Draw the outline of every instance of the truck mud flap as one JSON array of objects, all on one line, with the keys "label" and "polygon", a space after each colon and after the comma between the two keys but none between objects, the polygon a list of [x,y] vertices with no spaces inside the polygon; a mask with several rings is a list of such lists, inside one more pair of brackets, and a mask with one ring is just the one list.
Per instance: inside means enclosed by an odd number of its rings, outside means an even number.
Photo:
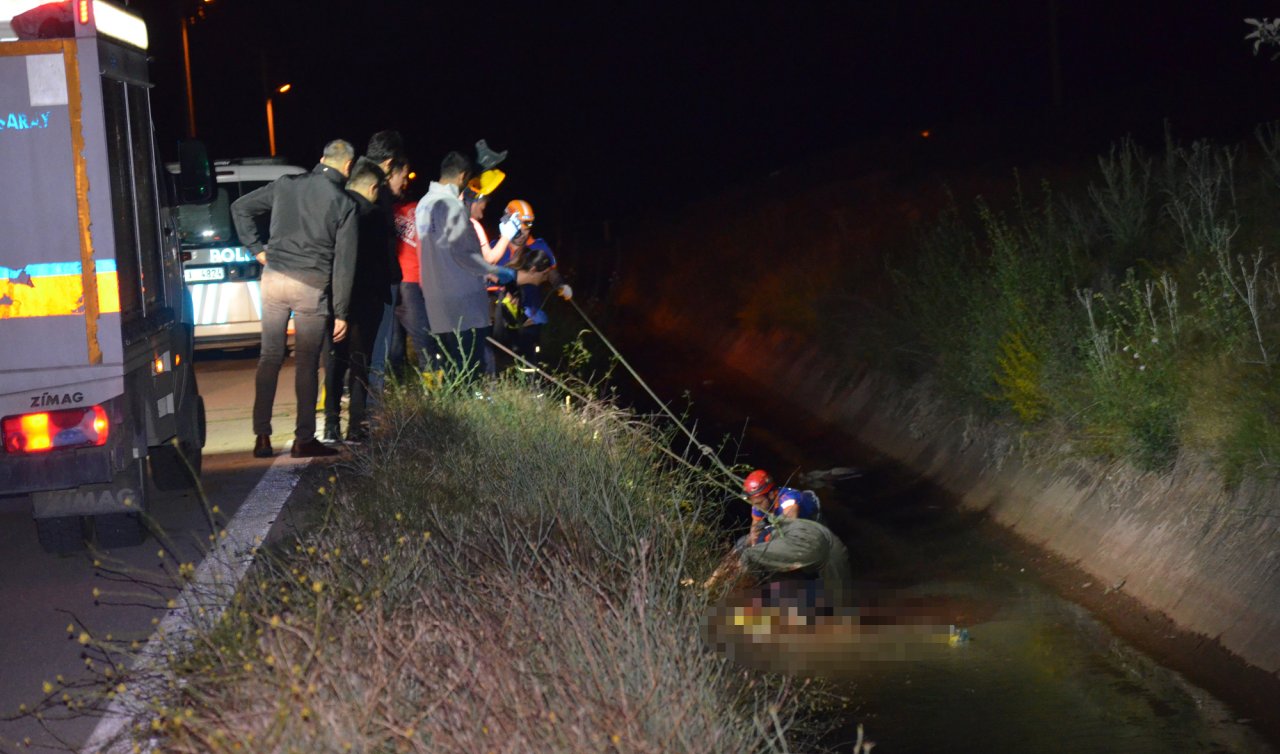
[{"label": "truck mud flap", "polygon": [[142,513],[145,508],[145,484],[140,463],[135,462],[114,477],[112,483],[98,484],[89,484],[67,489],[31,493],[34,518],[39,519],[72,516],[89,516],[113,513]]}]

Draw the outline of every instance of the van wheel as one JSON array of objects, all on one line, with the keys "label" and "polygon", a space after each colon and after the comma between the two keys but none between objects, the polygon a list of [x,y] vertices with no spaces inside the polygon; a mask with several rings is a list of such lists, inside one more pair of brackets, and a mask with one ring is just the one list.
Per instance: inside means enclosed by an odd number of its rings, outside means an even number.
[{"label": "van wheel", "polygon": [[77,516],[60,517],[35,519],[38,540],[41,547],[44,551],[54,554],[67,554],[84,549],[86,545],[82,518]]},{"label": "van wheel", "polygon": [[200,473],[202,462],[202,454],[199,447],[180,440],[177,446],[171,444],[150,448],[148,454],[151,478],[156,488],[163,491],[185,490],[193,488]]},{"label": "van wheel", "polygon": [[179,429],[175,444],[168,444],[150,448],[148,454],[151,478],[157,489],[164,491],[184,490],[194,488],[202,470],[202,450],[206,435],[206,419],[203,398],[194,390],[194,374],[191,374],[192,389],[184,402],[184,411],[179,423]]},{"label": "van wheel", "polygon": [[94,533],[97,546],[104,549],[110,549],[140,545],[145,541],[148,531],[139,513],[116,513],[93,516]]}]

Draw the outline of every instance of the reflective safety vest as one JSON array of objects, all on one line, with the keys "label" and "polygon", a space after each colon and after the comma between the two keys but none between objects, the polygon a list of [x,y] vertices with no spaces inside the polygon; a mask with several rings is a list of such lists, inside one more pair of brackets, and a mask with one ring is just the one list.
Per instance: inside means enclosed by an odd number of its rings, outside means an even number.
[{"label": "reflective safety vest", "polygon": [[[812,490],[798,490],[784,487],[780,487],[772,508],[769,512],[772,516],[779,517],[791,514],[792,509],[798,509],[795,518],[821,521],[820,500]],[[759,522],[765,520],[765,516],[758,508],[752,507],[751,512],[753,522]],[[756,542],[763,542],[768,541],[771,535],[770,528],[762,529]]]}]

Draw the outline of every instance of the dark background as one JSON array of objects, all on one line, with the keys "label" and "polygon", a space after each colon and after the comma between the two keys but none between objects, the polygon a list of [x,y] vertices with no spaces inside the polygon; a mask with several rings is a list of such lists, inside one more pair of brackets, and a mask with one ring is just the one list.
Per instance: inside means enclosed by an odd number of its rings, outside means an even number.
[{"label": "dark background", "polygon": [[1278,12],[1274,4],[1200,0],[1056,0],[1060,87],[1053,86],[1053,0],[953,2],[889,1],[641,5],[597,3],[544,7],[540,4],[343,2],[292,0],[215,0],[211,3],[134,0],[129,6],[149,20],[157,83],[155,106],[162,135],[180,136],[186,130],[178,8],[204,10],[190,28],[197,131],[216,158],[267,153],[264,100],[267,90],[288,81],[294,90],[275,98],[278,150],[298,164],[312,166],[326,140],[342,136],[362,150],[371,132],[394,127],[405,135],[422,190],[447,149],[469,150],[478,137],[509,151],[508,182],[498,199],[529,198],[543,221],[554,215],[586,223],[633,218],[789,165],[861,145],[928,137],[953,154],[1008,161],[1067,154],[1087,157],[1128,132],[1157,144],[1166,118],[1182,138],[1243,139],[1256,123],[1277,117],[1280,63],[1252,52],[1243,18]]}]

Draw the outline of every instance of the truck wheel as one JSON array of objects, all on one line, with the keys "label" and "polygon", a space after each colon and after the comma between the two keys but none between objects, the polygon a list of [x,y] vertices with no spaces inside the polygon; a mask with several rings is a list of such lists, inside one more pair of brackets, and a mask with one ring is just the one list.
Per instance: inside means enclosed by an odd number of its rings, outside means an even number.
[{"label": "truck wheel", "polygon": [[85,549],[85,539],[82,518],[78,516],[60,517],[35,519],[38,540],[42,549],[53,554],[66,554]]},{"label": "truck wheel", "polygon": [[93,516],[94,533],[97,546],[104,549],[110,549],[140,545],[145,541],[148,531],[139,513],[116,513]]},{"label": "truck wheel", "polygon": [[148,453],[151,477],[157,489],[164,491],[184,490],[194,488],[202,467],[202,450],[206,433],[206,421],[203,398],[197,394],[188,398],[189,416],[180,423],[177,445],[169,444],[151,448]]},{"label": "truck wheel", "polygon": [[209,426],[205,419],[205,396],[196,396],[196,405],[197,409],[196,416],[196,436],[200,445],[196,452],[196,462],[191,465],[196,467],[196,471],[200,471],[200,466],[202,455],[204,457],[205,441],[209,435]]},{"label": "truck wheel", "polygon": [[195,450],[194,456],[188,454],[187,444],[179,442],[179,447],[168,445],[150,448],[148,454],[151,478],[156,488],[163,491],[185,490],[194,487],[193,471],[197,476],[200,472],[201,459],[199,449]]}]

